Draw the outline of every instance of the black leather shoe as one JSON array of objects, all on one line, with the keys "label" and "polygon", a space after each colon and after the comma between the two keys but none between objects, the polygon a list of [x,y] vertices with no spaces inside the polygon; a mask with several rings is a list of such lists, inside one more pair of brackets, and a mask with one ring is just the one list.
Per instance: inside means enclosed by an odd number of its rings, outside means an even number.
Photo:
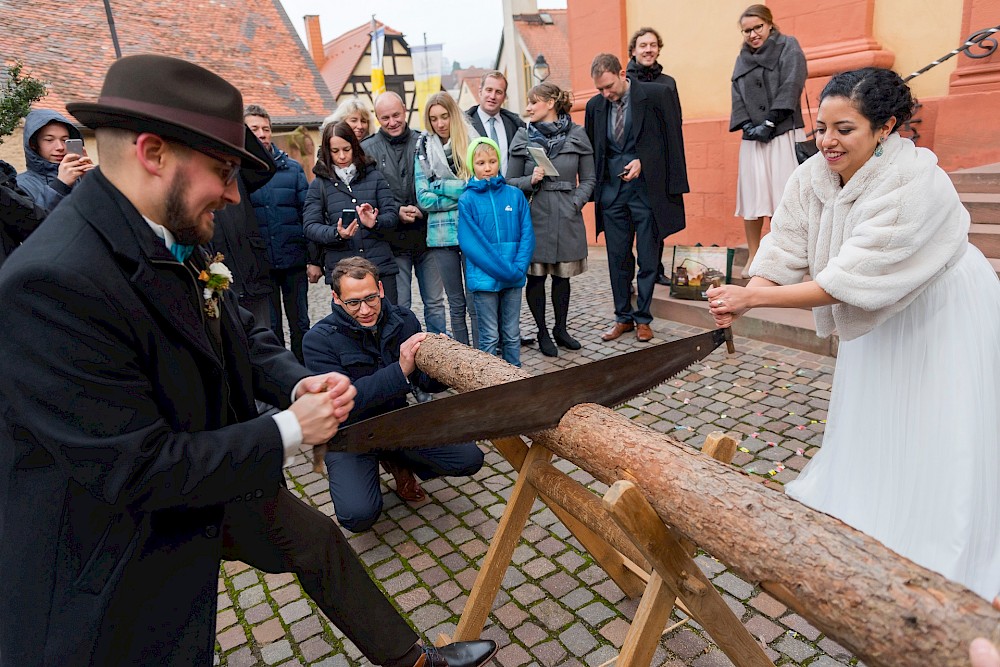
[{"label": "black leather shoe", "polygon": [[663,286],[670,286],[671,282],[669,277],[664,274],[659,274],[656,279],[656,283]]},{"label": "black leather shoe", "polygon": [[414,397],[418,403],[424,403],[433,400],[433,395],[422,390],[415,386],[411,386],[411,390]]},{"label": "black leather shoe", "polygon": [[427,646],[423,647],[424,653],[414,667],[478,667],[487,663],[496,655],[498,647],[493,640],[477,640],[479,641],[457,642],[438,648]]}]

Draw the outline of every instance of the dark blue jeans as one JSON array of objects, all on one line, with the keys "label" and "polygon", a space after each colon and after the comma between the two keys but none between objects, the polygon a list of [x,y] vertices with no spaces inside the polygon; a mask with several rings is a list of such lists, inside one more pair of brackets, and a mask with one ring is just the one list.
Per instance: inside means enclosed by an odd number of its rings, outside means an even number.
[{"label": "dark blue jeans", "polygon": [[284,312],[289,324],[292,351],[298,360],[302,363],[302,339],[305,333],[310,327],[307,296],[308,282],[305,267],[295,267],[287,269],[271,269],[270,276],[274,288],[270,296],[270,309],[271,327],[282,346],[286,344],[282,323],[282,301],[284,304]]},{"label": "dark blue jeans", "polygon": [[385,459],[411,470],[422,480],[443,476],[470,476],[479,471],[484,459],[482,452],[474,442],[460,445],[399,450],[391,452],[375,451],[361,454],[345,452],[328,452],[325,457],[329,478],[331,495],[338,521],[345,528],[353,532],[367,531],[377,521],[383,506],[378,467],[380,459]]},{"label": "dark blue jeans", "polygon": [[422,251],[415,254],[411,253],[395,255],[395,259],[399,272],[396,277],[398,305],[412,310],[412,276],[416,276],[419,291],[424,310],[425,328],[428,333],[446,333],[446,327],[444,301],[444,287],[432,266],[430,251]]},{"label": "dark blue jeans", "polygon": [[[466,292],[463,275],[462,256],[458,246],[429,248],[427,252],[428,262],[427,280],[437,290],[447,295],[451,326],[451,334],[454,339],[466,345],[470,343],[469,329],[466,320],[467,309],[471,317],[474,342],[477,322],[473,305]],[[428,332],[433,333],[448,333],[444,327],[444,308],[443,299],[439,304],[440,311],[432,328],[432,317],[424,306]]]}]

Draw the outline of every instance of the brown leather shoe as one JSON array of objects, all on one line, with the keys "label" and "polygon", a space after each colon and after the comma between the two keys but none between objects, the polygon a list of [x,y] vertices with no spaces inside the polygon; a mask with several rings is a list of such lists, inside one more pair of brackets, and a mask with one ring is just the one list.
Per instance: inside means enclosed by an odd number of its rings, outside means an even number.
[{"label": "brown leather shoe", "polygon": [[635,327],[634,323],[630,322],[616,322],[612,328],[601,335],[601,339],[604,341],[612,341],[618,338],[627,332],[632,331]]},{"label": "brown leather shoe", "polygon": [[649,324],[641,323],[636,324],[636,337],[639,342],[649,342],[655,336]]},{"label": "brown leather shoe", "polygon": [[384,469],[393,476],[396,486],[396,493],[401,499],[407,502],[420,502],[426,499],[426,494],[423,490],[414,476],[412,471],[408,469],[391,462],[383,460],[381,463]]}]

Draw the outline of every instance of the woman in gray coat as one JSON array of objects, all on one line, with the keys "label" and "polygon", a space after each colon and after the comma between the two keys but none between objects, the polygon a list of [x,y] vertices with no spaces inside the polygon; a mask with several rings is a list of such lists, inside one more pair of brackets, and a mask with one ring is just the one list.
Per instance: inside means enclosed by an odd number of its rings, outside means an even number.
[{"label": "woman in gray coat", "polygon": [[730,131],[742,131],[738,174],[736,215],[743,218],[749,254],[742,277],[749,278],[747,272],[760,244],[763,220],[772,216],[781,198],[786,183],[797,166],[795,142],[805,140],[800,102],[807,76],[806,61],[803,51],[794,37],[780,33],[770,10],[764,5],[756,4],[749,7],[742,13],[739,25],[745,41],[736,62],[732,77],[732,108]]},{"label": "woman in gray coat", "polygon": [[[572,96],[552,83],[542,83],[531,89],[527,97],[527,127],[518,130],[511,142],[506,182],[523,190],[530,198],[532,219],[536,242],[534,254],[527,275],[526,300],[538,327],[539,348],[545,356],[558,356],[557,344],[571,350],[578,350],[582,346],[567,331],[567,317],[570,294],[570,278],[585,271],[587,267],[587,240],[581,209],[589,201],[595,185],[593,150],[583,127],[574,123],[569,116]],[[545,284],[547,275],[552,277],[551,296],[555,319],[551,339],[545,321]],[[547,176],[528,151],[529,146],[542,149],[559,174]]]}]

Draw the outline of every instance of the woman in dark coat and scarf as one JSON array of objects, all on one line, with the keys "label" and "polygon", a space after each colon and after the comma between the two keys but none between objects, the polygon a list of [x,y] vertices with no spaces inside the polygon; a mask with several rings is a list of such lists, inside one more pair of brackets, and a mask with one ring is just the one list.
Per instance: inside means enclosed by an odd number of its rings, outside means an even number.
[{"label": "woman in dark coat and scarf", "polygon": [[[306,238],[321,245],[324,259],[324,271],[328,284],[333,267],[343,258],[357,256],[367,259],[378,267],[386,300],[397,304],[396,274],[398,270],[391,248],[384,235],[396,228],[398,221],[398,207],[387,182],[361,147],[353,129],[344,121],[327,126],[323,131],[317,164],[313,170],[316,176],[309,188],[305,202],[303,227]],[[356,212],[355,220],[345,219],[344,213],[350,211]]]},{"label": "woman in dark coat and scarf", "polygon": [[[574,123],[569,115],[572,102],[571,94],[548,82],[533,87],[528,94],[527,114],[529,121],[526,128],[519,129],[511,142],[507,182],[525,192],[531,199],[531,212],[536,245],[527,277],[526,300],[537,325],[539,346],[544,356],[558,356],[557,345],[576,351],[582,346],[567,331],[567,318],[570,294],[570,278],[587,270],[587,240],[581,209],[590,199],[596,181],[592,146],[583,127]],[[543,169],[536,164],[528,150],[529,146],[541,148],[558,172],[559,176],[546,176]],[[547,276],[552,276],[551,296],[555,319],[551,339],[545,321],[545,284]]]},{"label": "woman in dark coat and scarf", "polygon": [[795,152],[795,141],[805,141],[800,101],[807,75],[805,56],[796,39],[780,33],[770,10],[765,5],[755,4],[747,8],[740,17],[740,27],[745,41],[736,62],[732,78],[732,110],[730,131],[742,131],[738,174],[736,215],[743,218],[749,253],[742,278],[749,277],[747,271],[759,247],[764,218],[772,216],[781,198],[786,182],[798,165]]}]

